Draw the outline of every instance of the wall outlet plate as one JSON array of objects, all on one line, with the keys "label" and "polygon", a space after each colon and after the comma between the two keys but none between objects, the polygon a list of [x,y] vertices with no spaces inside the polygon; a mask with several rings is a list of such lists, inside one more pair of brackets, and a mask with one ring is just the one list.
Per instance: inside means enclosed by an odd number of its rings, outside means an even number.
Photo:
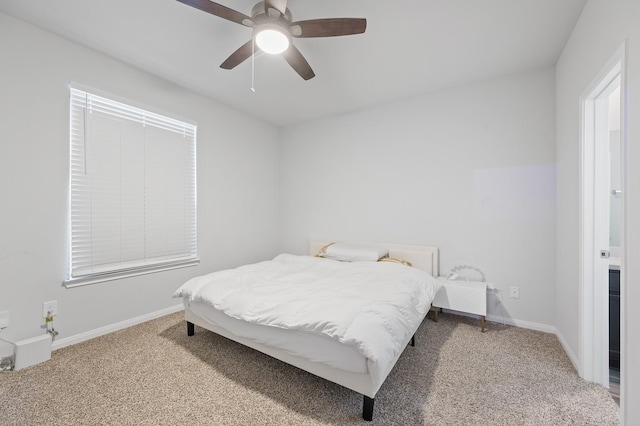
[{"label": "wall outlet plate", "polygon": [[54,316],[58,315],[58,304],[57,300],[53,301],[44,302],[43,305],[43,309],[42,318],[46,319],[49,315]]},{"label": "wall outlet plate", "polygon": [[9,324],[10,315],[9,317],[9,311],[0,311],[0,329],[8,328]]}]

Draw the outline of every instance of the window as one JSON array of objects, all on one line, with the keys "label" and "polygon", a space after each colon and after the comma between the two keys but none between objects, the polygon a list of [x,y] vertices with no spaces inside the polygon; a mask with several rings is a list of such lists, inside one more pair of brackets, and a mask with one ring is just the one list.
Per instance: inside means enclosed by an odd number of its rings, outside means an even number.
[{"label": "window", "polygon": [[104,98],[71,87],[70,116],[70,250],[68,274],[65,286],[71,287],[151,272],[198,264],[196,246],[196,126]]}]

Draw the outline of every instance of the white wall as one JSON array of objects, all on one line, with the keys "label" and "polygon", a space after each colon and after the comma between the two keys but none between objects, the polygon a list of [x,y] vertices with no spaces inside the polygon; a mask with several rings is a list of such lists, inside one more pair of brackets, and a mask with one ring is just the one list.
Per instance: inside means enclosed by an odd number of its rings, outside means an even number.
[{"label": "white wall", "polygon": [[640,335],[634,327],[640,322],[640,312],[635,301],[640,302],[640,216],[640,2],[636,0],[589,0],[558,62],[556,71],[557,89],[557,157],[558,168],[557,237],[556,321],[559,332],[575,354],[579,357],[579,232],[580,148],[580,97],[605,66],[621,44],[627,39],[627,119],[626,138],[627,153],[626,178],[627,182],[626,201],[626,240],[627,258],[622,260],[626,265],[626,278],[623,273],[622,305],[623,313],[622,320],[627,326],[622,335],[622,417],[626,425],[640,425],[640,407],[637,403],[640,390]]},{"label": "white wall", "polygon": [[[555,225],[554,69],[547,68],[447,90],[349,114],[283,129],[281,164],[281,222],[283,251],[304,253],[308,237],[431,244],[441,247],[441,274],[445,274],[456,264],[469,264],[478,267],[503,291],[504,312],[490,300],[489,315],[506,316],[509,320],[552,330],[554,325]],[[509,299],[508,286],[520,286],[520,299]]]},{"label": "white wall", "polygon": [[[177,305],[182,302],[171,298],[174,290],[189,277],[206,272],[272,257],[277,254],[279,130],[111,58],[48,33],[0,13],[0,122],[1,126],[0,193],[2,208],[0,215],[0,310],[10,310],[11,324],[2,334],[4,338],[19,340],[43,333],[42,301],[59,300],[59,313],[54,323],[62,339]],[[180,118],[197,122],[198,188],[198,245],[201,262],[199,266],[72,289],[63,289],[62,282],[65,277],[67,249],[67,195],[69,143],[69,84],[70,80]]]}]

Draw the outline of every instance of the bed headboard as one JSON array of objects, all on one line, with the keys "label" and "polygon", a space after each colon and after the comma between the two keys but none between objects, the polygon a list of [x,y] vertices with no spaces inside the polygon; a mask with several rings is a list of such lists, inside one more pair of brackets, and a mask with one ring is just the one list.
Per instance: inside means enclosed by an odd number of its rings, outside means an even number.
[{"label": "bed headboard", "polygon": [[[341,242],[361,244],[379,247],[386,247],[389,251],[389,257],[402,259],[410,261],[414,267],[418,268],[425,271],[434,277],[438,277],[439,273],[439,251],[438,247],[433,246],[413,245],[390,243],[373,242],[351,241],[344,241],[340,240]],[[309,239],[309,254],[313,256],[317,254],[323,247],[332,242],[330,241],[315,239]]]}]

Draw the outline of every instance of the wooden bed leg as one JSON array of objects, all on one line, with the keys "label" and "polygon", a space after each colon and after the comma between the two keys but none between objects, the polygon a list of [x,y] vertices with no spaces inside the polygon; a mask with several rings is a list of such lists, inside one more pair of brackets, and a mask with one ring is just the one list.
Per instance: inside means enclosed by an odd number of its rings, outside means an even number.
[{"label": "wooden bed leg", "polygon": [[194,324],[190,322],[187,321],[187,335],[189,336],[193,336],[195,333]]},{"label": "wooden bed leg", "polygon": [[368,396],[364,395],[363,410],[363,419],[367,421],[372,421],[373,417],[374,399],[375,398],[369,398]]},{"label": "wooden bed leg", "polygon": [[413,335],[410,341],[410,345],[413,347],[415,347],[415,335]]}]

